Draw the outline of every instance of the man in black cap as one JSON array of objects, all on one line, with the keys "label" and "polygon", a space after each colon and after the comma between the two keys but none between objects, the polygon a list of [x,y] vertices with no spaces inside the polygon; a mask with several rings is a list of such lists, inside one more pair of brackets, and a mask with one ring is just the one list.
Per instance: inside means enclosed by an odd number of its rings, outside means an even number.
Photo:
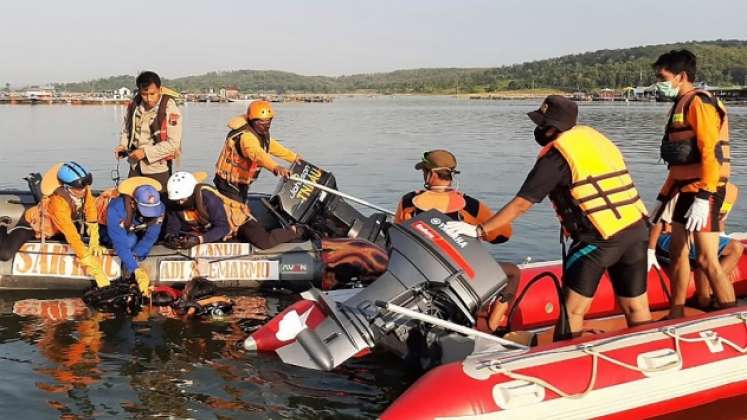
[{"label": "man in black cap", "polygon": [[461,222],[449,222],[449,228],[458,233],[478,237],[489,231],[510,223],[548,195],[556,210],[565,236],[570,236],[573,241],[564,258],[564,290],[569,330],[556,329],[556,339],[562,339],[581,334],[584,314],[588,311],[602,275],[607,271],[620,304],[630,327],[651,321],[646,292],[647,282],[647,213],[625,165],[622,155],[615,145],[602,134],[590,127],[576,125],[578,109],[575,103],[561,96],[552,95],[547,97],[538,110],[527,114],[536,125],[534,136],[541,148],[537,161],[516,196],[494,216],[482,225],[471,226]]}]

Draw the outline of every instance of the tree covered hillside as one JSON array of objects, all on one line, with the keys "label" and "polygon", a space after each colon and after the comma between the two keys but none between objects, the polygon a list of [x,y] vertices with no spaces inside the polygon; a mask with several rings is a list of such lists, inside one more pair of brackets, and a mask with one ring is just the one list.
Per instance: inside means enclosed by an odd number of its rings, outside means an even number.
[{"label": "tree covered hillside", "polygon": [[[654,81],[651,65],[661,53],[674,49],[688,48],[698,56],[699,64],[698,79],[712,85],[730,85],[747,84],[747,41],[735,40],[710,41],[655,45],[613,50],[602,50],[494,68],[442,68],[399,70],[386,73],[360,74],[336,77],[318,76],[306,76],[274,70],[246,70],[215,72],[163,81],[165,85],[181,91],[200,92],[223,87],[238,87],[242,93],[265,92],[283,93],[288,92],[327,93],[353,92],[402,93],[453,93],[457,88],[462,92],[487,92],[533,88],[547,88],[574,91],[578,89],[588,91],[601,88],[623,88],[628,86],[647,85]],[[134,86],[134,75],[128,75],[77,83],[58,84],[59,89],[73,91],[98,91]]]}]

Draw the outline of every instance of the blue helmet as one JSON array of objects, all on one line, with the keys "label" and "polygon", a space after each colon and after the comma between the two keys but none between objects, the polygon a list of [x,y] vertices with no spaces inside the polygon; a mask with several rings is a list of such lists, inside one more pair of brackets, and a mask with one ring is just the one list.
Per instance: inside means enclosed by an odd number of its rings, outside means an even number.
[{"label": "blue helmet", "polygon": [[58,181],[64,185],[74,188],[82,188],[92,184],[92,174],[81,165],[73,161],[69,161],[61,165],[58,171],[57,176]]}]

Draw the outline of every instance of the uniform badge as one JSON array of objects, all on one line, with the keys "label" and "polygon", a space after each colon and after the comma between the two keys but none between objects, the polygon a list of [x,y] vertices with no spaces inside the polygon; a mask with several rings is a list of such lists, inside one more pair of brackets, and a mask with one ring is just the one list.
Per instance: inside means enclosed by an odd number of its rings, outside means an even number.
[{"label": "uniform badge", "polygon": [[178,124],[179,116],[178,114],[170,114],[169,113],[168,118],[169,125],[174,126],[175,126]]}]

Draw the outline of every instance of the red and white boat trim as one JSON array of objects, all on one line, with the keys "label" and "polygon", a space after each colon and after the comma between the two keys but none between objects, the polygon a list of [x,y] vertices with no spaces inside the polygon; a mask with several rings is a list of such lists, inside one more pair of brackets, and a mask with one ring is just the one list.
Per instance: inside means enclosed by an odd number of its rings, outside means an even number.
[{"label": "red and white boat trim", "polygon": [[714,400],[747,393],[747,305],[689,319],[670,321],[538,347],[522,355],[506,356],[496,353],[475,354],[463,361],[441,366],[428,373],[412,386],[382,415],[382,419],[498,419],[505,418],[570,419],[599,417],[622,418],[655,416],[707,403]]}]

